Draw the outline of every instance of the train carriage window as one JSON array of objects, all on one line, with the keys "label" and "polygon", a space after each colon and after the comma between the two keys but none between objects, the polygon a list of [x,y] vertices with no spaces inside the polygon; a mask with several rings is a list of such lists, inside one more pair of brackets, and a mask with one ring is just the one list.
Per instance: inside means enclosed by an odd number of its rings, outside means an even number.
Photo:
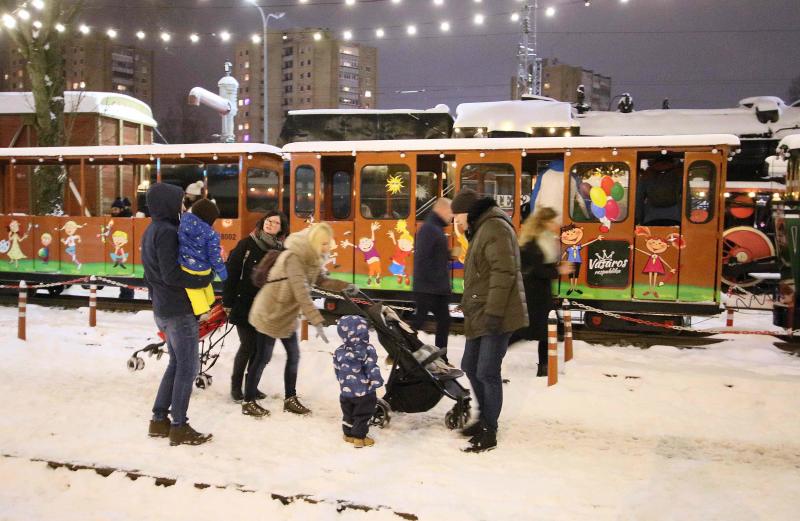
[{"label": "train carriage window", "polygon": [[278,172],[271,170],[267,170],[260,168],[249,168],[247,174],[247,210],[253,212],[266,212],[279,209],[280,203],[280,185]]},{"label": "train carriage window", "polygon": [[338,171],[332,175],[332,198],[331,204],[332,219],[341,220],[349,219],[351,215],[352,197],[352,176],[350,172]]},{"label": "train carriage window", "polygon": [[208,164],[205,168],[207,195],[209,199],[213,199],[220,211],[220,218],[233,219],[238,218],[238,202],[239,188],[238,184],[239,170],[238,164]]},{"label": "train carriage window", "polygon": [[510,216],[514,215],[515,183],[516,172],[512,164],[467,164],[461,171],[461,188],[470,188],[474,190],[482,197],[489,197],[494,198],[498,205],[502,209]]},{"label": "train carriage window", "polygon": [[603,223],[607,226],[612,222],[622,222],[628,217],[628,197],[630,174],[630,169],[626,163],[610,162],[608,163],[579,163],[574,165],[570,171],[570,180],[569,209],[571,220],[578,222],[598,222]]},{"label": "train carriage window", "polygon": [[362,168],[361,173],[360,198],[360,208],[362,217],[369,219],[404,219],[409,216],[410,206],[410,169],[407,165],[399,164],[389,165],[368,165]]},{"label": "train carriage window", "polygon": [[315,171],[313,167],[305,165],[297,168],[295,172],[295,215],[302,217],[307,217],[313,215],[315,208],[315,195],[316,191],[315,180]]},{"label": "train carriage window", "polygon": [[714,190],[716,171],[715,165],[708,161],[698,161],[692,163],[689,168],[687,180],[687,187],[686,191],[689,195],[689,200],[686,209],[686,216],[692,224],[702,224],[707,223],[713,219],[715,210],[714,205]]},{"label": "train carriage window", "polygon": [[416,215],[417,219],[425,219],[430,212],[434,201],[438,197],[439,187],[439,178],[441,174],[434,172],[418,170],[416,176]]}]

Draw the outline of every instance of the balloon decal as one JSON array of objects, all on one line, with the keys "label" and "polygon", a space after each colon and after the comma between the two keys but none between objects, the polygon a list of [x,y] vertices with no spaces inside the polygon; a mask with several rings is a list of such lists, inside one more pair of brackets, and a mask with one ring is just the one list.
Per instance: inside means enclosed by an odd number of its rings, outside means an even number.
[{"label": "balloon decal", "polygon": [[581,183],[579,189],[582,194],[588,191],[591,202],[591,209],[592,213],[601,223],[600,232],[608,232],[612,222],[617,220],[620,216],[621,211],[619,203],[624,197],[625,193],[624,188],[619,182],[615,182],[611,176],[605,175],[601,178],[600,186],[588,187],[588,183]]}]

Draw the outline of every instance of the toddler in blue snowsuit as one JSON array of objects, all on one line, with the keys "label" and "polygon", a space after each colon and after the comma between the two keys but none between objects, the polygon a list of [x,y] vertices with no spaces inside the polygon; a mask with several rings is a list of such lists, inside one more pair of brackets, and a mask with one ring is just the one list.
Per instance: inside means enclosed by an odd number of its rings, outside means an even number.
[{"label": "toddler in blue snowsuit", "polygon": [[[212,225],[219,215],[219,211],[216,205],[208,199],[201,199],[192,205],[190,212],[184,213],[181,218],[178,231],[179,243],[179,262],[183,270],[194,275],[205,275],[210,274],[212,269],[223,282],[227,277],[227,271],[221,256],[220,235],[212,229]],[[195,315],[202,315],[208,312],[215,299],[213,289],[210,284],[206,288],[198,289],[185,289],[189,298]]]},{"label": "toddler in blue snowsuit", "polygon": [[345,441],[352,444],[357,448],[372,446],[375,441],[368,437],[369,422],[373,415],[377,404],[376,390],[384,384],[377,362],[378,358],[375,348],[369,343],[369,329],[365,319],[354,314],[339,318],[337,330],[344,343],[336,349],[333,358],[335,373],[341,389],[340,402],[343,414],[342,424]]}]

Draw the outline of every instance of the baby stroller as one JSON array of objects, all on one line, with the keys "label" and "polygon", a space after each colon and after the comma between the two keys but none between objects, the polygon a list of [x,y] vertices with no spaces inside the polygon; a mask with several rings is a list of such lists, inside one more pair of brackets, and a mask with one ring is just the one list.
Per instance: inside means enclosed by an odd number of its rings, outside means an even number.
[{"label": "baby stroller", "polygon": [[359,316],[363,316],[376,331],[379,342],[392,359],[392,367],[385,385],[385,394],[379,402],[370,424],[383,428],[389,424],[392,411],[410,413],[426,412],[436,406],[444,395],[456,402],[452,409],[445,414],[445,424],[450,430],[463,428],[471,417],[471,401],[470,390],[462,386],[457,380],[465,373],[443,363],[440,358],[446,354],[446,350],[423,344],[411,327],[400,319],[394,310],[370,299],[362,293],[356,298],[344,294],[345,299]]},{"label": "baby stroller", "polygon": [[[220,355],[226,337],[234,327],[229,325],[219,336],[214,336],[227,322],[227,316],[219,299],[208,313],[202,316],[199,322],[200,354],[200,371],[195,381],[195,385],[201,390],[212,386],[212,377],[208,372],[215,364]],[[134,352],[127,362],[128,369],[132,372],[141,371],[145,366],[145,360],[139,355],[146,352],[150,357],[155,356],[158,361],[167,351],[164,347],[166,343],[166,337],[163,332],[159,331],[160,342],[150,344],[145,347]],[[220,350],[215,351],[218,345]]]}]

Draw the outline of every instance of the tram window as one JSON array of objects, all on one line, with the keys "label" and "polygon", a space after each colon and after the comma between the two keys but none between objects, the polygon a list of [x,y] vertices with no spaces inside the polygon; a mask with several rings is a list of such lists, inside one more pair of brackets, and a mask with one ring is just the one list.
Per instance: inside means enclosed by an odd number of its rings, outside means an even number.
[{"label": "tram window", "polygon": [[207,195],[209,199],[213,199],[220,211],[220,218],[233,219],[238,218],[238,204],[239,188],[238,184],[239,170],[238,164],[210,164],[205,166],[205,173],[207,181]]},{"label": "tram window", "polygon": [[307,217],[313,215],[315,208],[315,172],[312,166],[299,166],[295,172],[295,214],[301,217]]},{"label": "tram window", "polygon": [[259,168],[250,168],[247,173],[247,210],[253,212],[266,212],[279,209],[280,193],[280,185],[278,172]]},{"label": "tram window", "polygon": [[331,210],[333,219],[342,220],[350,218],[352,202],[352,178],[351,173],[343,171],[336,171],[332,177],[332,201]]},{"label": "tram window", "polygon": [[716,170],[714,164],[708,161],[698,161],[691,164],[688,171],[687,188],[686,192],[689,194],[689,203],[686,208],[687,217],[691,223],[700,224],[708,223],[714,216],[714,189]]},{"label": "tram window", "polygon": [[404,219],[408,217],[410,209],[410,170],[407,165],[399,164],[389,165],[369,165],[362,168],[361,175],[360,198],[360,206],[362,217],[369,219]]},{"label": "tram window", "polygon": [[570,190],[569,209],[571,220],[578,222],[622,222],[628,217],[628,193],[630,174],[630,170],[626,163],[613,163],[579,163],[573,166],[570,172]]},{"label": "tram window", "polygon": [[658,155],[644,159],[640,157],[635,209],[636,225],[655,226],[677,226],[681,224],[681,213],[683,197],[683,160],[681,155]]},{"label": "tram window", "polygon": [[416,215],[417,219],[425,219],[430,212],[434,201],[438,198],[439,180],[440,174],[435,172],[423,171],[417,171],[416,178]]},{"label": "tram window", "polygon": [[494,198],[500,208],[504,210],[510,216],[514,214],[515,177],[516,173],[513,166],[509,164],[469,164],[464,166],[461,172],[461,188],[470,188],[476,191],[480,197],[489,197]]}]

